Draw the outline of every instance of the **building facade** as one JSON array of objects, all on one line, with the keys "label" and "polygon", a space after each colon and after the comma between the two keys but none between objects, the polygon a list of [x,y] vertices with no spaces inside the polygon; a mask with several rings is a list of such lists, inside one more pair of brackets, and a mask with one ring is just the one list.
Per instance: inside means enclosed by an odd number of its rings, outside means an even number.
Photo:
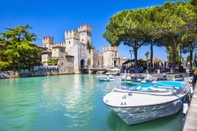
[{"label": "building facade", "polygon": [[118,46],[112,46],[108,45],[110,46],[103,46],[103,50],[102,54],[103,60],[103,66],[106,67],[110,68],[119,66],[121,64],[120,62],[120,58],[118,56]]},{"label": "building facade", "polygon": [[54,44],[54,38],[50,36],[43,37],[42,41],[43,47],[47,47],[47,50],[43,51],[42,54],[42,62],[44,65],[48,65],[47,61],[52,60],[57,60],[58,64],[59,72],[63,74],[72,73],[80,73],[80,69],[83,68],[90,66],[94,66],[97,67],[98,65],[99,52],[93,48],[88,49],[88,46],[92,48],[92,27],[85,23],[84,25],[79,26],[77,31],[75,30],[71,30],[65,31],[65,41],[60,43]]},{"label": "building facade", "polygon": [[123,57],[118,57],[118,47],[116,46],[104,46],[102,49],[102,53],[99,53],[99,51],[93,48],[92,43],[92,27],[86,23],[78,27],[78,30],[71,30],[65,31],[64,35],[65,37],[65,41],[60,43],[54,44],[54,38],[50,36],[43,37],[42,41],[43,47],[47,48],[45,49],[47,50],[42,51],[42,61],[43,65],[49,66],[48,61],[52,60],[56,60],[59,72],[59,74],[80,73],[81,69],[90,67],[93,68],[105,68],[120,67],[122,62],[126,59]]}]

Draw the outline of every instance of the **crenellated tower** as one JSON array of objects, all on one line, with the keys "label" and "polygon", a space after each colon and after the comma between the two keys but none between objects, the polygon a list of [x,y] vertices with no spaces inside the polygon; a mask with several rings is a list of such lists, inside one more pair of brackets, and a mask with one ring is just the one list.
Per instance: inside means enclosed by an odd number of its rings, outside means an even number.
[{"label": "crenellated tower", "polygon": [[108,67],[115,66],[118,64],[119,64],[119,60],[117,60],[118,58],[118,46],[112,46],[108,45],[110,46],[103,46],[103,60],[104,66]]},{"label": "crenellated tower", "polygon": [[75,45],[75,44],[79,44],[79,33],[77,31],[73,30],[69,30],[65,32],[66,45],[67,49],[69,49]]},{"label": "crenellated tower", "polygon": [[54,38],[50,36],[45,36],[47,37],[43,37],[42,40],[43,47],[48,47],[46,48],[51,49],[54,44]]},{"label": "crenellated tower", "polygon": [[118,56],[117,52],[118,54],[118,46],[103,46],[103,52],[111,52],[117,55],[114,56]]},{"label": "crenellated tower", "polygon": [[92,41],[91,36],[92,38],[92,27],[90,26],[86,23],[85,24],[78,27],[79,36],[80,40],[80,43],[87,44],[88,40],[91,46]]}]

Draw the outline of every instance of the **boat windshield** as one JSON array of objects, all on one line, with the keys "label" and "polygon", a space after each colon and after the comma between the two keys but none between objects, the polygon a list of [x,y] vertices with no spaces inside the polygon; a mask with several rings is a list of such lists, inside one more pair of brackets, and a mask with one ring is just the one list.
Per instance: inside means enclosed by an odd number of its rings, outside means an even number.
[{"label": "boat windshield", "polygon": [[186,82],[176,81],[152,81],[154,82],[146,83],[122,83],[120,87],[118,87],[123,89],[123,90],[127,88],[127,90],[133,91],[137,91],[152,92],[168,92],[172,91],[172,89],[178,92],[182,90],[186,85]]}]

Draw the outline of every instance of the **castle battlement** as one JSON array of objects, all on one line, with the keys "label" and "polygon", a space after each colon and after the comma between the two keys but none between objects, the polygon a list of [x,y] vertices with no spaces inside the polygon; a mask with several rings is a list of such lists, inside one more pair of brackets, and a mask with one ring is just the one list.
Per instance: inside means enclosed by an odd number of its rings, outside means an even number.
[{"label": "castle battlement", "polygon": [[53,45],[59,45],[63,46],[67,43],[65,42],[60,42]]},{"label": "castle battlement", "polygon": [[108,45],[110,46],[103,46],[103,52],[108,51],[118,51],[118,46],[112,46]]},{"label": "castle battlement", "polygon": [[74,30],[69,30],[65,32],[65,35],[66,39],[74,39],[72,38],[76,39],[79,39],[79,32]]},{"label": "castle battlement", "polygon": [[83,31],[87,32],[92,33],[92,27],[90,26],[86,23],[85,24],[78,27],[78,32],[80,33],[81,32],[85,32]]},{"label": "castle battlement", "polygon": [[54,42],[54,37],[48,36],[46,36],[42,38],[42,43],[46,43],[53,44]]},{"label": "castle battlement", "polygon": [[99,53],[99,51],[94,49],[92,49],[93,51],[93,53]]}]

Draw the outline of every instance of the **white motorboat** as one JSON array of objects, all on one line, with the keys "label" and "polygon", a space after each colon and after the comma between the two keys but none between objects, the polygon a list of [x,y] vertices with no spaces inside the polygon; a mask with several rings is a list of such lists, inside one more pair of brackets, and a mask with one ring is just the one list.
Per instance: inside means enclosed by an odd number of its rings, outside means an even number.
[{"label": "white motorboat", "polygon": [[126,80],[124,79],[125,77],[126,76],[122,76],[110,75],[99,75],[95,76],[98,80],[103,81],[112,81],[117,80],[121,81],[122,80]]},{"label": "white motorboat", "polygon": [[122,81],[120,80],[125,80],[125,76],[121,76],[111,75],[99,75],[95,76],[98,80],[103,81],[112,81],[117,80]]},{"label": "white motorboat", "polygon": [[172,115],[178,112],[183,107],[183,103],[185,102],[188,95],[190,95],[190,89],[191,85],[189,82],[171,81],[162,81],[162,84],[158,81],[153,83],[152,82],[151,86],[147,86],[143,87],[143,85],[138,86],[140,85],[130,87],[126,86],[120,86],[115,88],[109,93],[104,96],[103,101],[106,105],[112,108],[128,125],[132,125],[141,123],[156,119],[158,118],[167,116]]},{"label": "white motorboat", "polygon": [[108,70],[108,72],[104,75],[99,75],[95,76],[98,80],[103,81],[109,81],[120,80],[124,80],[125,78],[125,76],[121,76],[119,72],[121,70],[117,68],[113,68],[115,69]]},{"label": "white motorboat", "polygon": [[96,76],[97,79],[101,81],[111,81],[118,80],[115,76],[111,75],[100,75]]}]

